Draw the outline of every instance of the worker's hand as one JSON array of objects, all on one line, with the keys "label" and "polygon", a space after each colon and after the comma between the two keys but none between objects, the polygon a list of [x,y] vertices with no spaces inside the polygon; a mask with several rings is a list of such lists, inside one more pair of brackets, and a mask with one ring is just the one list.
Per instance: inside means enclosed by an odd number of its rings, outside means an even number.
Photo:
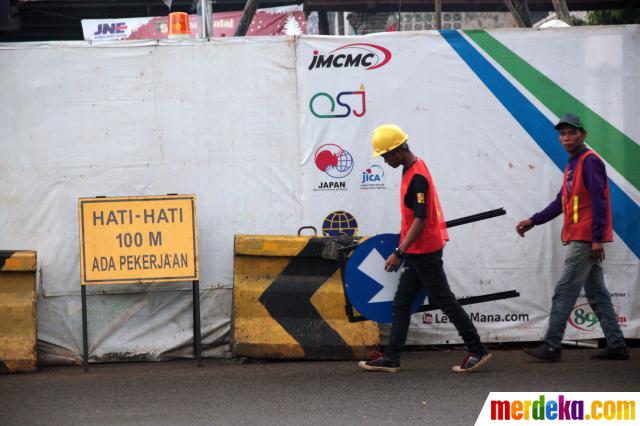
[{"label": "worker's hand", "polygon": [[522,237],[524,237],[524,234],[535,226],[532,220],[530,219],[520,221],[517,225],[516,228],[517,233]]},{"label": "worker's hand", "polygon": [[385,270],[388,272],[395,272],[400,266],[403,260],[394,253],[393,253],[386,259],[385,266]]},{"label": "worker's hand", "polygon": [[601,243],[592,243],[592,258],[596,261],[600,262],[604,261],[605,257],[605,253],[603,244]]}]

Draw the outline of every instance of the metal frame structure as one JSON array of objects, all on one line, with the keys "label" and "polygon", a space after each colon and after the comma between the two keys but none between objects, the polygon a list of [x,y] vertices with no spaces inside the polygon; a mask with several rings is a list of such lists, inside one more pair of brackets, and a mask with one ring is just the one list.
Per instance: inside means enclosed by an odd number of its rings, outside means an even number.
[{"label": "metal frame structure", "polygon": [[[166,16],[171,12],[183,12],[196,13],[199,0],[0,0],[0,42],[63,40],[83,40],[81,19],[110,19],[120,17]],[[630,8],[638,7],[637,0],[344,0],[259,0],[259,7],[264,8],[289,5],[303,4],[306,12],[319,12],[320,28],[326,30],[326,12],[348,11],[362,13],[401,12],[435,12],[437,4],[441,4],[441,12],[473,12],[477,11],[496,12],[509,12],[509,4],[526,4],[530,12],[543,11],[555,11],[555,2],[565,3],[568,10],[577,11]],[[241,11],[254,0],[211,0],[213,12],[234,11]]]}]

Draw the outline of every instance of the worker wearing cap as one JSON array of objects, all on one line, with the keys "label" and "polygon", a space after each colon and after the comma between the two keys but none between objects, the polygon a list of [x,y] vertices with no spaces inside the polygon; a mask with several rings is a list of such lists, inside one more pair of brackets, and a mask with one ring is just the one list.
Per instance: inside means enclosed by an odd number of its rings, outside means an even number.
[{"label": "worker wearing cap", "polygon": [[543,224],[564,213],[562,240],[568,246],[563,273],[555,288],[547,331],[542,345],[531,349],[525,349],[526,353],[538,359],[557,362],[561,356],[561,343],[569,316],[583,287],[588,301],[599,321],[607,342],[607,348],[593,355],[595,359],[628,359],[628,351],[605,283],[601,264],[605,257],[604,244],[613,240],[613,231],[609,188],[605,166],[601,158],[584,144],[587,132],[580,118],[573,114],[565,114],[555,126],[562,146],[570,155],[564,174],[563,186],[557,196],[545,209],[518,223],[516,230],[521,237],[534,226]]},{"label": "worker wearing cap", "polygon": [[453,367],[454,372],[470,372],[479,368],[491,358],[491,354],[482,343],[474,325],[451,291],[444,271],[442,259],[443,249],[448,238],[445,222],[435,186],[429,171],[423,160],[414,155],[407,144],[408,136],[401,128],[393,124],[386,124],[376,128],[373,133],[372,142],[375,156],[381,156],[388,165],[395,168],[403,165],[403,173],[400,191],[400,206],[402,219],[399,245],[386,260],[384,267],[387,272],[398,270],[404,258],[405,262],[394,299],[392,313],[392,322],[388,345],[383,356],[378,358],[360,362],[359,366],[366,370],[395,372],[400,370],[400,353],[406,341],[411,315],[411,307],[422,288],[426,288],[430,303],[439,305],[461,336],[469,351],[462,363]]}]

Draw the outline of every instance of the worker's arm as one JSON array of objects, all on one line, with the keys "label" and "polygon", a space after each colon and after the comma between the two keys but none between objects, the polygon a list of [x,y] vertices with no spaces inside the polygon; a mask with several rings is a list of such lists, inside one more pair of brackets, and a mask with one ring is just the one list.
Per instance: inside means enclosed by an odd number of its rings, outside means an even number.
[{"label": "worker's arm", "polygon": [[[403,241],[401,241],[398,248],[399,248],[401,252],[405,252],[416,240],[423,229],[425,224],[425,218],[421,217],[415,217]],[[385,270],[389,272],[393,271],[397,269],[401,263],[402,259],[393,252],[387,259],[385,265]]]},{"label": "worker's arm", "polygon": [[543,210],[535,214],[531,218],[520,221],[517,225],[516,228],[517,233],[524,238],[524,234],[534,227],[534,226],[543,224],[553,219],[562,213],[562,190],[560,190],[554,200]]}]

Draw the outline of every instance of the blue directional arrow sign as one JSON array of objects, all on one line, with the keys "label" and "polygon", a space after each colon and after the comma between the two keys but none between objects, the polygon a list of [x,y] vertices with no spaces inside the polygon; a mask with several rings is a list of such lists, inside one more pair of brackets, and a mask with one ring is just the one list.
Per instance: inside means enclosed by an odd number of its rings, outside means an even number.
[{"label": "blue directional arrow sign", "polygon": [[[399,234],[381,234],[368,239],[357,247],[350,257],[346,266],[344,279],[347,296],[353,307],[365,318],[381,323],[392,323],[392,303],[399,281],[401,268],[395,272],[386,272],[384,268],[386,258],[392,253],[399,243]],[[412,312],[416,312],[422,306],[426,296],[426,290],[421,290],[412,306]]]}]

